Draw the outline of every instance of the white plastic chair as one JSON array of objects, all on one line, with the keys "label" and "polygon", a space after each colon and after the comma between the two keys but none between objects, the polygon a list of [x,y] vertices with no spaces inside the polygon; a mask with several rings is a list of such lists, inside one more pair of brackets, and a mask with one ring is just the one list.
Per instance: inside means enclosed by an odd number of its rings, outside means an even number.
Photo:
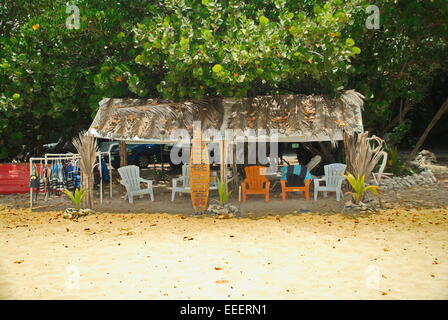
[{"label": "white plastic chair", "polygon": [[312,170],[321,162],[321,158],[322,159],[320,155],[316,155],[310,160],[306,166],[310,172]]},{"label": "white plastic chair", "polygon": [[278,157],[268,157],[269,165],[270,166],[266,168],[266,175],[275,175],[278,173],[279,167],[279,161]]},{"label": "white plastic chair", "polygon": [[[182,167],[182,176],[178,178],[173,178],[172,181],[172,194],[171,201],[174,201],[176,192],[189,193],[190,193],[190,169],[189,165],[185,164]],[[180,183],[179,187],[178,183]]]},{"label": "white plastic chair", "polygon": [[[326,198],[328,192],[335,192],[337,201],[340,201],[341,196],[342,192],[341,189],[342,183],[346,177],[342,176],[345,172],[346,166],[345,164],[337,163],[326,165],[324,167],[325,177],[318,179],[314,179],[314,200],[317,200],[317,195],[319,191],[323,191]],[[319,182],[325,182],[325,186],[321,186]]]},{"label": "white plastic chair", "polygon": [[[122,167],[118,169],[121,178],[120,182],[126,189],[126,196],[131,204],[133,203],[133,198],[136,194],[141,196],[145,194],[149,194],[152,201],[154,201],[154,198],[152,185],[153,181],[144,179],[140,177],[140,168],[134,165]],[[147,184],[147,188],[141,189],[140,182]]]}]

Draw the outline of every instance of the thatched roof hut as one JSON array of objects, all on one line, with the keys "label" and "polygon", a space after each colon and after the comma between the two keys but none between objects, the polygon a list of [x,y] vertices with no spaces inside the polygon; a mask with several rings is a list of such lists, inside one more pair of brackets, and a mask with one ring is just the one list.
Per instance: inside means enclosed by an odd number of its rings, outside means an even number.
[{"label": "thatched roof hut", "polygon": [[148,99],[103,99],[100,103],[100,108],[87,134],[100,138],[123,140],[129,142],[156,143],[176,143],[170,137],[172,132],[177,129],[185,129],[192,133],[193,121],[201,121],[202,130],[213,128],[222,132],[226,129],[240,129],[244,131],[248,129],[266,129],[268,134],[271,129],[278,129],[279,134],[278,142],[330,141],[342,140],[342,130],[363,132],[361,112],[363,104],[363,96],[353,90],[348,90],[338,99],[331,99],[325,96],[309,95],[289,95],[249,97],[240,99],[220,98],[216,97],[199,100],[193,100],[178,102],[172,102]]}]

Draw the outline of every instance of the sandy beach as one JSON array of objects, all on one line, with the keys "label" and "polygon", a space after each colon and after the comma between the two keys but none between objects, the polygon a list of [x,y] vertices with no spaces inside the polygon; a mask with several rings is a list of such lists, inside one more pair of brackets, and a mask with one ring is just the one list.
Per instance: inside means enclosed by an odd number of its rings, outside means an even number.
[{"label": "sandy beach", "polygon": [[[172,213],[139,213],[120,199],[115,199],[113,203],[121,205],[75,221],[63,219],[60,207],[30,211],[27,207],[27,195],[0,197],[0,298],[5,299],[448,299],[448,220],[446,167],[440,167],[436,174],[440,180],[436,185],[408,189],[398,193],[389,192],[383,196],[387,209],[375,213],[355,214],[335,210],[324,212],[334,199],[322,200],[320,212],[303,211],[289,212],[262,212],[250,204],[264,205],[260,198],[248,201],[243,218],[221,219],[212,216],[198,217]],[[274,207],[287,203],[292,207],[306,202],[302,199],[292,199],[285,202],[274,198],[272,202]],[[135,206],[143,209],[148,200],[139,199]],[[310,209],[314,201],[307,201]]]}]

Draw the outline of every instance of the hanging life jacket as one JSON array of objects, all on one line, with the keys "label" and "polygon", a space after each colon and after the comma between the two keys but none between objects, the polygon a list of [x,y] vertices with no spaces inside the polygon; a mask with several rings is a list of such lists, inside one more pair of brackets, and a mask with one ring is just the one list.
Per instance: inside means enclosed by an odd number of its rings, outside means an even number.
[{"label": "hanging life jacket", "polygon": [[110,177],[109,175],[109,171],[106,163],[103,158],[101,161],[102,178],[103,181],[105,182],[109,182]]},{"label": "hanging life jacket", "polygon": [[30,177],[29,187],[35,191],[37,192],[39,187],[39,181],[37,173],[37,169],[34,164],[33,166]]}]

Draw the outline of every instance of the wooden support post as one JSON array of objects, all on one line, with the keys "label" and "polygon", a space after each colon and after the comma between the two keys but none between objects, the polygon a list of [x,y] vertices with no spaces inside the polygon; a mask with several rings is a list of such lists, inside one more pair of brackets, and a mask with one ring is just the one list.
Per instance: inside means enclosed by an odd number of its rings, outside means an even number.
[{"label": "wooden support post", "polygon": [[237,143],[235,143],[231,145],[232,147],[232,155],[233,159],[232,170],[232,178],[233,176],[232,185],[232,189],[235,193],[239,185],[239,179],[237,163],[236,144]]},{"label": "wooden support post", "polygon": [[226,158],[226,143],[223,139],[221,142],[220,140],[220,160],[221,164],[220,169],[220,179],[221,183],[224,183],[226,187],[226,192],[227,190],[227,165],[225,160]]},{"label": "wooden support post", "polygon": [[164,177],[164,164],[163,151],[164,145],[160,145],[160,155],[161,167],[162,177]]},{"label": "wooden support post", "polygon": [[127,157],[126,142],[124,141],[119,141],[119,151],[120,163],[120,167],[128,166],[127,165]]}]

